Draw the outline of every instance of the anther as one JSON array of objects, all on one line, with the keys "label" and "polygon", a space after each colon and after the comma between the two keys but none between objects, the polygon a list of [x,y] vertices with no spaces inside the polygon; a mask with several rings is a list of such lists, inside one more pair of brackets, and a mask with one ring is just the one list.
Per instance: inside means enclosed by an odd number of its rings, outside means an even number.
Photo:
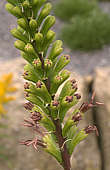
[{"label": "anther", "polygon": [[42,84],[41,81],[38,81],[36,84],[36,86],[37,88],[41,88]]},{"label": "anther", "polygon": [[59,104],[59,102],[58,101],[54,101],[53,100],[52,105],[57,107]]},{"label": "anther", "polygon": [[66,100],[68,103],[73,101],[73,96],[68,96],[67,95]]},{"label": "anther", "polygon": [[27,82],[25,82],[24,87],[24,89],[29,89],[29,83]]}]

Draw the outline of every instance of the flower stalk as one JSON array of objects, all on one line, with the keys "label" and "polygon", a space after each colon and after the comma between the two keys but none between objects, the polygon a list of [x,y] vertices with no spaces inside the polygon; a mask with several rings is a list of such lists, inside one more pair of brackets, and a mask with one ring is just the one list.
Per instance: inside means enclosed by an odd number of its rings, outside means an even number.
[{"label": "flower stalk", "polygon": [[[83,103],[80,108],[76,109],[72,112],[70,117],[65,121],[65,118],[69,109],[76,105],[79,101],[81,97],[77,91],[78,87],[75,79],[70,79],[70,72],[64,68],[70,61],[70,55],[61,55],[63,50],[62,45],[62,41],[58,40],[55,41],[55,32],[50,29],[55,24],[55,17],[50,15],[50,12],[52,7],[51,3],[46,3],[46,0],[7,0],[6,9],[13,15],[17,18],[18,27],[12,30],[11,29],[11,34],[18,39],[15,43],[15,47],[19,49],[23,58],[27,61],[27,63],[24,68],[24,72],[23,76],[27,81],[24,85],[25,94],[25,98],[29,101],[24,105],[25,109],[30,112],[30,118],[24,120],[24,126],[34,129],[32,130],[38,135],[33,139],[24,140],[20,143],[27,146],[31,145],[37,150],[39,146],[45,151],[52,155],[60,164],[65,170],[71,170],[71,166],[70,159],[75,147],[83,140],[87,137],[90,132],[96,131],[98,135],[96,126],[89,126],[83,129],[79,130],[77,126],[79,122],[83,119],[84,113],[90,108],[98,104],[98,103],[93,104],[94,95],[89,103]],[[64,85],[58,97],[56,94],[59,88],[64,82]]]}]

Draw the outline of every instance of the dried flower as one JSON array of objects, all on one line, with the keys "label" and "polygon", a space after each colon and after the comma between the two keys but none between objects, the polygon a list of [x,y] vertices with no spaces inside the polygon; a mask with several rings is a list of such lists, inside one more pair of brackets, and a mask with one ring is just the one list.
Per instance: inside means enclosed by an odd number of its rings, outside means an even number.
[{"label": "dried flower", "polygon": [[95,131],[97,136],[99,136],[98,130],[96,126],[92,125],[89,125],[84,129],[87,134],[91,133]]}]

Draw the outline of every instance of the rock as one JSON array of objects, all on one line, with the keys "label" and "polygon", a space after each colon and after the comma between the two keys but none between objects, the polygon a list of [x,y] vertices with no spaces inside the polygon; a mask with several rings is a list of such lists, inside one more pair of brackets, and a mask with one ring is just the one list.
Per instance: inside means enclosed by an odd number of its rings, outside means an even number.
[{"label": "rock", "polygon": [[103,102],[104,104],[103,106],[97,107],[95,111],[96,117],[96,123],[98,124],[100,135],[100,140],[99,142],[101,151],[102,159],[103,169],[105,170],[109,170],[110,168],[110,67],[104,68],[98,68],[96,71],[94,79],[94,84],[93,88],[95,89],[96,93],[96,101]]}]

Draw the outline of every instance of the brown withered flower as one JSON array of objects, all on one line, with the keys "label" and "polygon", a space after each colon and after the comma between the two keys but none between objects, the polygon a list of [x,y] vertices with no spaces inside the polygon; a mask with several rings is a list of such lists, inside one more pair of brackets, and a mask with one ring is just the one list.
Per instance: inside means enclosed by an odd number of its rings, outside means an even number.
[{"label": "brown withered flower", "polygon": [[89,125],[84,129],[86,133],[86,134],[93,133],[95,131],[97,136],[99,136],[99,133],[97,127],[94,125]]}]

